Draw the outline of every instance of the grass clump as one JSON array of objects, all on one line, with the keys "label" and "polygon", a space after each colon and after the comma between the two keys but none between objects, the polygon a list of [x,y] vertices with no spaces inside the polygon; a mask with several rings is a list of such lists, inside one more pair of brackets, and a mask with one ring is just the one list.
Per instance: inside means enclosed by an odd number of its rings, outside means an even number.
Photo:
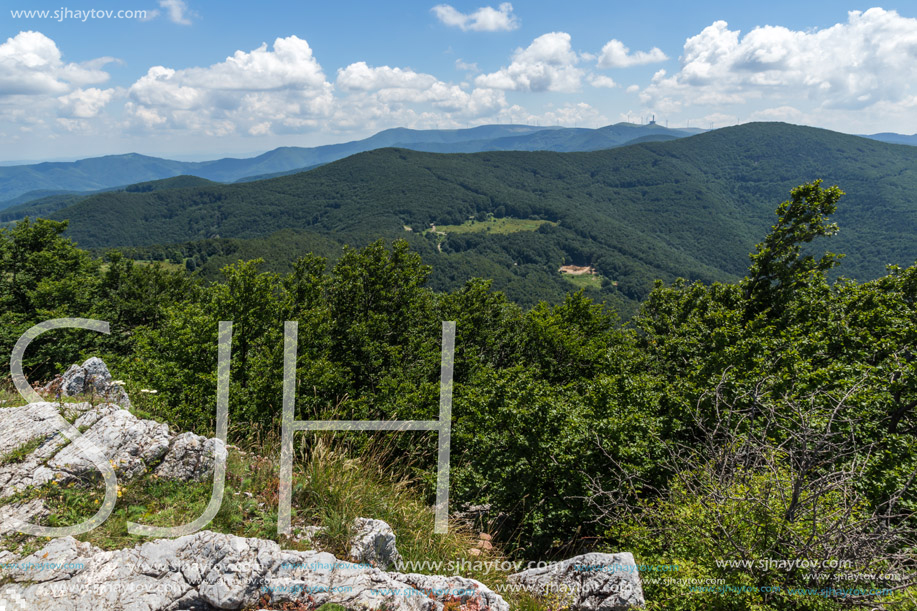
[{"label": "grass clump", "polygon": [[18,447],[0,457],[0,467],[21,462],[30,454],[38,448],[44,441],[45,437],[38,437],[25,442]]}]

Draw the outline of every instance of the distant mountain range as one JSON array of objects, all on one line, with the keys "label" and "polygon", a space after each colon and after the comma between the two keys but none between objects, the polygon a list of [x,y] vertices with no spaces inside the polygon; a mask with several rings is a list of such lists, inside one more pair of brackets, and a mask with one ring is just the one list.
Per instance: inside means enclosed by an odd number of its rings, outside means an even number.
[{"label": "distant mountain range", "polygon": [[[775,221],[774,210],[794,186],[819,178],[846,191],[835,219],[842,229],[837,237],[813,245],[814,250],[847,253],[841,273],[862,280],[883,275],[886,264],[913,264],[917,258],[917,149],[819,129],[776,123],[750,123],[665,142],[649,142],[606,150],[571,153],[499,151],[470,154],[436,154],[389,148],[357,154],[304,173],[238,184],[219,184],[193,177],[174,178],[73,199],[47,216],[70,222],[68,233],[82,248],[119,248],[138,259],[171,259],[210,276],[236,259],[263,257],[269,269],[286,270],[291,261],[309,251],[334,258],[343,244],[361,245],[379,238],[406,238],[433,268],[433,288],[451,288],[475,276],[494,279],[494,286],[520,302],[555,301],[574,285],[626,309],[644,296],[656,277],[669,281],[679,276],[703,281],[734,280],[745,272],[749,254]],[[573,278],[558,272],[561,265],[589,266],[594,273]]]},{"label": "distant mountain range", "polygon": [[656,124],[642,125],[621,123],[596,129],[528,126],[524,125],[489,125],[459,130],[415,130],[400,128],[386,130],[363,140],[310,148],[282,147],[252,158],[242,159],[230,158],[201,162],[181,162],[136,154],[114,155],[76,161],[0,167],[0,209],[45,197],[111,189],[135,183],[186,175],[192,175],[214,181],[229,182],[271,177],[301,171],[358,153],[381,148],[395,147],[427,152],[460,153],[505,150],[591,151],[611,148],[637,141],[665,140],[684,137],[703,131],[698,129],[670,129]]},{"label": "distant mountain range", "polygon": [[879,133],[866,136],[864,137],[889,143],[910,145],[913,146],[917,146],[917,134],[909,135],[898,134],[896,133],[885,132],[883,133]]}]

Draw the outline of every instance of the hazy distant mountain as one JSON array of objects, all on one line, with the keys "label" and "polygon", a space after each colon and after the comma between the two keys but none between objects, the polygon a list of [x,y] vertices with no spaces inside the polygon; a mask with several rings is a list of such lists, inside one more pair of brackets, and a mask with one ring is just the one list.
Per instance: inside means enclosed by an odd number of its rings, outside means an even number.
[{"label": "hazy distant mountain", "polygon": [[903,144],[917,146],[917,134],[908,135],[886,132],[865,136],[871,139],[878,140],[884,142],[898,144]]},{"label": "hazy distant mountain", "polygon": [[590,151],[616,147],[638,138],[662,135],[676,137],[688,136],[701,130],[670,129],[657,125],[639,125],[622,123],[597,129],[528,126],[524,125],[489,125],[457,130],[414,130],[402,128],[389,129],[363,140],[310,148],[282,147],[252,158],[229,158],[200,162],[182,162],[135,154],[107,156],[76,161],[0,167],[0,209],[24,202],[22,194],[38,192],[31,200],[54,194],[97,191],[140,182],[168,178],[181,175],[191,175],[219,182],[232,182],[274,175],[281,175],[331,162],[357,153],[380,148],[395,147],[431,152],[478,152],[496,150]]},{"label": "hazy distant mountain", "polygon": [[[8,207],[0,210],[0,222],[8,222],[18,220],[27,216],[32,217],[46,217],[56,211],[70,206],[93,195],[106,192],[119,191],[129,193],[147,193],[155,191],[191,187],[202,187],[218,183],[194,176],[181,175],[171,178],[145,182],[119,187],[88,192],[65,192],[45,194],[38,192],[27,193],[12,201]],[[37,197],[30,198],[30,194]]]}]

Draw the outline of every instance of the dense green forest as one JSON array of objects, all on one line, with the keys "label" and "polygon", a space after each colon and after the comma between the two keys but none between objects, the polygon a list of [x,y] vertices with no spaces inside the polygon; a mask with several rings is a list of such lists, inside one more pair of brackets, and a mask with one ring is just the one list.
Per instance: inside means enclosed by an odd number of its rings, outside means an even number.
[{"label": "dense green forest", "polygon": [[[628,317],[651,290],[655,280],[737,281],[744,273],[742,260],[772,223],[773,202],[778,201],[804,176],[844,185],[847,197],[836,218],[843,228],[831,246],[847,255],[842,273],[859,281],[880,277],[888,264],[907,265],[916,259],[917,209],[911,197],[917,187],[917,148],[895,145],[818,129],[774,123],[759,123],[727,128],[669,142],[654,142],[588,153],[510,152],[446,155],[387,149],[360,154],[301,174],[236,185],[197,184],[186,187],[100,193],[50,214],[53,219],[70,221],[67,235],[86,249],[120,248],[136,259],[170,259],[213,280],[236,253],[268,259],[274,271],[287,273],[300,253],[310,251],[332,256],[340,244],[364,246],[378,239],[404,238],[432,267],[428,285],[438,290],[455,290],[472,277],[488,277],[514,301],[531,306],[543,300],[559,304],[572,284],[557,271],[561,265],[591,266],[596,272],[587,296],[611,303]],[[470,219],[484,220],[488,217],[552,221],[532,231],[490,232],[434,233],[430,225],[459,225]]]},{"label": "dense green forest", "polygon": [[[26,358],[31,379],[45,379],[81,356],[102,355],[129,388],[155,389],[142,409],[183,429],[212,433],[215,401],[217,327],[220,320],[233,320],[234,336],[229,418],[237,436],[280,426],[283,321],[298,320],[297,418],[426,419],[436,416],[441,348],[438,345],[441,320],[457,321],[451,502],[457,508],[487,504],[501,543],[519,558],[561,558],[588,549],[634,552],[640,565],[676,566],[682,582],[655,580],[652,571],[642,573],[649,609],[734,610],[911,609],[917,527],[917,267],[892,267],[862,282],[837,277],[853,259],[817,254],[854,232],[841,222],[889,213],[903,236],[914,210],[903,199],[912,173],[896,149],[862,140],[887,156],[883,170],[863,168],[851,191],[866,189],[865,171],[884,175],[879,197],[845,211],[854,199],[817,181],[795,188],[767,219],[753,206],[775,183],[756,180],[753,173],[732,185],[750,158],[781,183],[816,166],[811,147],[795,149],[791,140],[742,143],[726,130],[710,137],[723,159],[717,174],[688,182],[698,171],[691,160],[705,154],[703,138],[570,157],[529,155],[523,175],[513,154],[434,158],[404,151],[381,151],[247,191],[247,186],[118,195],[119,215],[104,215],[99,204],[85,201],[69,227],[53,220],[25,221],[0,231],[1,348],[8,354],[17,337],[34,323],[68,315],[109,320],[113,332],[108,336],[61,330],[36,341]],[[411,231],[413,240],[378,241],[341,251],[329,233],[371,224],[461,221],[503,205],[506,217],[539,217],[559,223],[509,235],[532,237],[526,248],[549,248],[554,232],[595,232],[596,249],[613,223],[581,204],[579,224],[550,206],[565,193],[630,194],[629,205],[616,206],[620,232],[640,225],[634,202],[658,207],[676,183],[684,201],[699,190],[721,196],[722,208],[705,208],[706,203],[672,214],[667,242],[659,238],[644,255],[682,252],[693,242],[710,243],[685,260],[708,279],[722,272],[737,276],[722,282],[658,281],[627,323],[582,292],[524,307],[495,289],[492,280],[460,278],[450,290],[433,290],[433,271],[413,245],[438,238]],[[86,245],[151,243],[167,234],[157,233],[151,217],[168,232],[267,234],[298,218],[325,240],[333,264],[312,253],[293,261],[289,271],[277,273],[260,261],[237,261],[221,270],[221,281],[206,284],[200,275],[164,265],[138,264],[115,250],[98,259],[80,249],[64,235],[78,236]],[[431,497],[435,470],[435,437],[421,432],[391,434],[390,467],[413,470]],[[406,185],[374,209],[364,203],[374,181],[396,176]],[[215,248],[209,256],[247,257],[246,242],[197,242]],[[720,580],[734,588],[730,593],[691,590],[690,580]],[[628,187],[627,161],[660,169]],[[476,192],[464,181],[485,163],[490,191]],[[731,260],[747,233],[760,226],[757,245]],[[435,206],[439,188],[454,198],[454,216]],[[812,130],[843,161],[847,153],[831,144],[838,135]],[[760,561],[806,560],[825,570]],[[905,257],[905,244],[874,244]],[[674,276],[676,262],[647,264]],[[538,190],[550,184],[568,184],[549,197]],[[698,222],[709,228],[709,233],[677,230]],[[369,443],[369,438],[347,433],[349,444]],[[272,203],[255,197],[271,185]],[[875,218],[860,236],[883,228]],[[727,206],[725,194],[747,195]],[[453,166],[437,177],[438,163]]]}]

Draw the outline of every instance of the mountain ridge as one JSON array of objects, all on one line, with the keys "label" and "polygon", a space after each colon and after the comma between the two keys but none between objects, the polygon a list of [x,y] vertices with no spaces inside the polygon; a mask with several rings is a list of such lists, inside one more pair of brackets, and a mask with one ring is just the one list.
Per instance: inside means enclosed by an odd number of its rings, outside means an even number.
[{"label": "mountain ridge", "polygon": [[620,124],[597,129],[531,126],[508,124],[449,130],[413,130],[405,128],[388,129],[362,140],[311,147],[280,147],[251,158],[227,158],[194,162],[176,161],[134,153],[110,155],[71,162],[44,162],[36,164],[0,167],[0,209],[23,203],[20,196],[33,191],[89,192],[181,175],[190,175],[221,182],[232,182],[262,175],[286,173],[328,163],[357,153],[380,148],[395,147],[432,152],[479,152],[487,150],[534,150],[552,146],[562,150],[583,150],[567,140],[581,140],[584,132],[594,133],[595,140],[588,150],[619,146],[631,139],[650,133],[667,133],[680,137],[692,135],[694,131],[672,129],[651,125]]},{"label": "mountain ridge", "polygon": [[[917,149],[823,130],[778,123],[757,123],[719,129],[689,138],[590,152],[494,152],[467,154],[435,154],[399,149],[382,149],[361,153],[303,173],[250,183],[203,185],[141,193],[122,191],[96,194],[49,216],[71,222],[67,233],[84,248],[118,248],[164,253],[162,246],[218,240],[257,240],[265,258],[290,258],[308,251],[317,238],[360,246],[379,238],[405,238],[435,267],[431,282],[443,289],[476,275],[495,279],[496,287],[522,302],[559,298],[571,285],[557,270],[562,265],[592,266],[597,272],[588,290],[592,296],[639,300],[658,277],[669,282],[679,276],[707,282],[734,280],[743,273],[756,239],[771,226],[774,207],[798,184],[821,178],[848,191],[836,216],[841,228],[830,249],[849,253],[841,272],[860,279],[879,276],[889,263],[911,264],[917,257],[912,238],[917,232]],[[283,229],[302,233],[295,249],[286,249],[273,238]],[[196,253],[205,264],[206,251],[195,247],[177,256],[179,262]],[[327,240],[315,248],[329,252]],[[426,230],[435,223],[438,233]]]}]

